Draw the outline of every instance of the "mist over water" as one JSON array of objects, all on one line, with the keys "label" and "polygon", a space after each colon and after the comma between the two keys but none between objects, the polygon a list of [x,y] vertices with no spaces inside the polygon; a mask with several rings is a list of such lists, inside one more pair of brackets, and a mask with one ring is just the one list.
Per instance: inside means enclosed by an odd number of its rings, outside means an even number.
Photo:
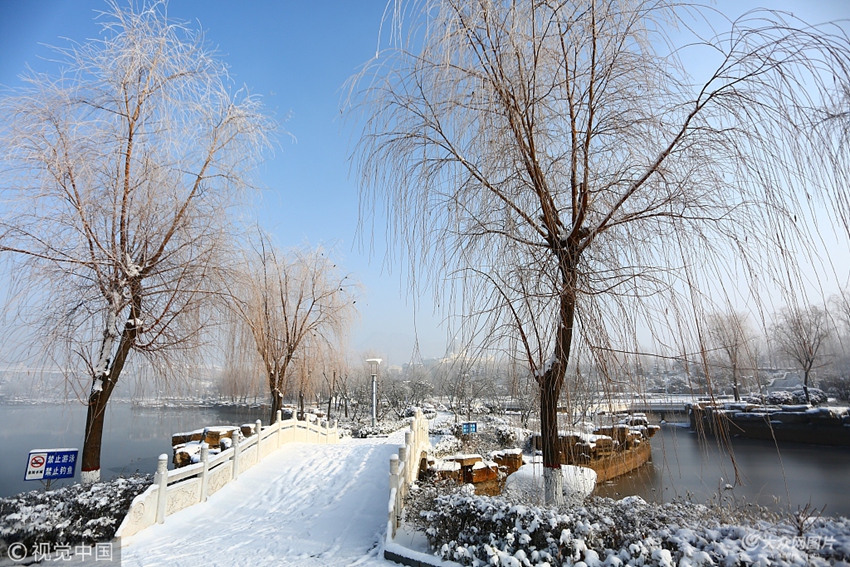
[{"label": "mist over water", "polygon": [[652,502],[668,502],[679,499],[701,503],[721,497],[724,503],[732,499],[740,503],[753,502],[777,511],[794,511],[809,504],[818,511],[825,506],[824,514],[850,516],[850,447],[835,447],[794,443],[778,443],[756,439],[732,438],[731,446],[742,484],[736,485],[732,457],[713,437],[703,438],[688,428],[669,424],[662,426],[661,432],[652,438],[652,461],[639,469],[598,486],[594,494],[615,498],[636,494]]},{"label": "mist over water", "polygon": [[[172,459],[171,434],[216,425],[236,425],[255,422],[258,418],[268,424],[268,410],[259,408],[205,407],[142,407],[120,402],[108,405],[105,423],[101,459],[103,480],[107,480],[120,475],[155,472],[158,455],[165,453]],[[72,448],[82,449],[86,408],[77,403],[30,405],[0,405],[0,497],[7,496],[30,490],[43,489],[40,481],[23,481],[29,451],[33,449]],[[56,482],[52,486],[56,487],[79,481],[79,469],[75,478]]]}]

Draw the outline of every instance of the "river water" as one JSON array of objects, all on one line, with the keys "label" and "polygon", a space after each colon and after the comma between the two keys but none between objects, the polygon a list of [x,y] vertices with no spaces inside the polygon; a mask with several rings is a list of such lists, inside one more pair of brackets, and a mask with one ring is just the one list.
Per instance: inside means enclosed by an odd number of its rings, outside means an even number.
[{"label": "river water", "polygon": [[[687,427],[667,424],[662,426],[661,432],[652,438],[652,461],[639,469],[598,486],[595,494],[616,498],[628,495],[639,495],[648,501],[667,502],[679,499],[703,503],[720,498],[724,503],[734,500],[740,503],[753,502],[777,511],[794,511],[809,504],[818,510],[826,506],[824,514],[850,516],[850,447],[834,447],[793,443],[775,444],[769,441],[733,437],[731,444],[732,455],[712,438],[702,438]],[[738,466],[740,483],[736,483],[733,457]]]},{"label": "river water", "polygon": [[[172,433],[190,431],[213,425],[237,425],[254,422],[258,419],[268,422],[268,409],[237,407],[153,407],[135,406],[129,403],[110,403],[107,409],[101,457],[102,478],[108,479],[137,472],[154,473],[159,454],[172,454],[170,442]],[[0,405],[0,497],[43,487],[40,481],[23,481],[29,451],[33,449],[70,448],[81,449],[87,409],[80,404],[61,404],[19,405]],[[56,481],[53,486],[60,486],[70,481]],[[80,481],[78,469],[74,481]]]}]

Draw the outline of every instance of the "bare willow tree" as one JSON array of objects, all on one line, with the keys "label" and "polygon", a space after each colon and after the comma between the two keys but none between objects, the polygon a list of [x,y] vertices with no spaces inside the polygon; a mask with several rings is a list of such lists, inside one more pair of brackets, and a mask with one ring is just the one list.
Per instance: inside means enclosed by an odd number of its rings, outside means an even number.
[{"label": "bare willow tree", "polygon": [[265,376],[265,370],[258,360],[254,339],[250,331],[232,310],[222,310],[222,316],[218,319],[217,335],[213,340],[214,344],[220,346],[221,371],[218,377],[218,392],[234,401],[238,400],[244,403],[251,397],[255,403],[260,399],[266,399],[267,383]]},{"label": "bare willow tree", "polygon": [[[602,357],[619,349],[636,351],[638,330],[646,327],[672,347],[684,349],[698,334],[692,321],[722,281],[738,273],[754,282],[795,280],[794,253],[809,246],[804,220],[819,195],[835,196],[847,174],[845,148],[836,146],[823,106],[835,83],[846,81],[850,67],[849,39],[839,27],[818,30],[776,12],[751,13],[717,37],[697,37],[695,19],[721,17],[714,12],[663,0],[585,0],[514,2],[506,0],[416,0],[396,3],[388,46],[351,81],[351,114],[365,125],[355,156],[362,178],[362,217],[365,225],[380,203],[385,204],[390,234],[411,261],[411,282],[428,282],[449,293],[443,304],[449,311],[459,305],[465,318],[495,342],[512,335],[520,343],[539,387],[546,502],[562,502],[557,432],[557,406],[576,332],[584,338],[596,368],[604,368]],[[690,58],[696,78],[686,72],[685,56]],[[681,22],[681,36],[669,33]]]},{"label": "bare willow tree", "polygon": [[270,419],[274,419],[285,398],[296,392],[302,395],[310,390],[307,378],[312,372],[310,361],[333,355],[337,351],[344,351],[350,326],[356,316],[355,297],[357,286],[350,275],[344,275],[324,249],[293,248],[289,251],[282,251],[275,247],[267,235],[262,235],[246,252],[242,271],[228,281],[227,305],[250,335],[265,374],[271,398]]},{"label": "bare willow tree", "polygon": [[707,322],[707,330],[709,337],[709,344],[722,355],[728,365],[732,380],[733,392],[735,401],[740,401],[739,384],[739,375],[742,368],[752,359],[751,352],[751,346],[754,339],[752,331],[747,322],[746,314],[734,311],[726,313],[721,312],[710,315]]},{"label": "bare willow tree", "polygon": [[2,177],[3,208],[0,220],[0,251],[13,256],[18,285],[29,297],[18,312],[36,325],[49,354],[89,392],[82,394],[88,406],[81,470],[84,483],[99,479],[102,434],[107,403],[132,351],[159,361],[165,353],[186,350],[205,322],[199,311],[220,244],[228,234],[228,212],[245,186],[274,126],[253,96],[233,92],[225,66],[206,48],[203,35],[166,18],[166,5],[159,3],[112,8],[103,18],[103,38],[57,51],[61,70],[55,75],[31,73],[24,78],[26,85],[0,101],[0,149],[5,166]]},{"label": "bare willow tree", "polygon": [[829,306],[832,317],[837,320],[836,326],[841,334],[850,334],[850,288],[844,288],[829,298]]},{"label": "bare willow tree", "polygon": [[804,307],[793,306],[785,308],[779,313],[772,330],[772,335],[780,351],[796,363],[803,372],[803,385],[806,401],[810,403],[809,390],[809,382],[810,374],[821,352],[821,348],[829,336],[829,322],[825,311],[819,307],[811,305]]}]

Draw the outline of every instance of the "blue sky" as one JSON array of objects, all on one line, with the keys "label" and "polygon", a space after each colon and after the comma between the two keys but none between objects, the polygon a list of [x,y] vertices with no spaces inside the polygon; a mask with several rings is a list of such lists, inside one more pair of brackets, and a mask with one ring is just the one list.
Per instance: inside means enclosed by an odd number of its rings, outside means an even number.
[{"label": "blue sky", "polygon": [[[169,3],[169,16],[201,24],[209,43],[217,48],[237,85],[246,85],[252,92],[263,96],[266,107],[280,118],[291,116],[283,125],[293,138],[281,135],[279,148],[260,170],[260,181],[266,188],[258,214],[260,222],[283,246],[307,243],[333,245],[343,267],[357,275],[365,287],[365,295],[357,302],[361,315],[350,346],[358,351],[372,349],[399,365],[408,360],[413,347],[413,307],[403,292],[399,267],[389,273],[384,264],[383,226],[376,230],[374,252],[362,251],[355,244],[358,213],[357,183],[347,161],[355,130],[343,122],[339,113],[344,82],[375,53],[385,0],[299,2],[279,1],[235,2],[180,0]],[[99,28],[93,17],[107,6],[102,0],[6,0],[0,1],[0,85],[14,86],[27,63],[39,69],[49,66],[38,58],[50,56],[50,50],[39,44],[63,45],[62,36],[78,41],[97,36]],[[442,356],[445,351],[445,333],[428,305],[417,319],[423,356]]]},{"label": "blue sky", "polygon": [[[334,245],[342,265],[357,275],[367,290],[359,302],[361,318],[352,338],[352,347],[359,351],[370,349],[398,365],[408,360],[414,344],[413,302],[405,297],[402,278],[407,268],[395,265],[391,273],[383,263],[385,249],[383,226],[376,227],[373,252],[363,251],[355,244],[358,212],[357,184],[348,159],[357,131],[341,121],[340,106],[345,81],[375,53],[386,0],[351,0],[226,2],[219,0],[173,0],[168,7],[170,16],[199,24],[230,68],[233,81],[264,97],[266,107],[280,118],[291,115],[284,126],[294,139],[281,135],[281,146],[260,171],[260,182],[267,187],[258,215],[261,223],[284,246],[304,243]],[[63,36],[80,42],[97,35],[96,11],[107,8],[103,0],[0,0],[0,85],[13,86],[27,63],[39,69],[48,65],[38,58],[51,55],[49,49],[40,44],[64,45]],[[850,0],[770,0],[770,7],[787,10],[814,23],[850,17]],[[415,319],[423,357],[443,356],[447,334],[432,311],[430,296],[422,300]],[[716,8],[733,17],[760,4],[750,0],[722,1]]]}]

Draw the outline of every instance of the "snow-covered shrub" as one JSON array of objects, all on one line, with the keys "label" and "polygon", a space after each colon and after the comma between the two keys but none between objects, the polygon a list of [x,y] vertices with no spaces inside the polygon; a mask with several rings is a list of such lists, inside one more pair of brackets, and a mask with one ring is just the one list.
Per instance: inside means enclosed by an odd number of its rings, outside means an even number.
[{"label": "snow-covered shrub", "polygon": [[776,391],[767,395],[765,399],[765,403],[773,405],[792,405],[797,403],[796,398],[791,391]]},{"label": "snow-covered shrub", "polygon": [[[826,393],[817,388],[809,388],[809,395],[810,403],[815,406],[828,402],[828,397]],[[802,404],[806,403],[805,391],[801,389],[793,391],[793,395],[797,404]]]},{"label": "snow-covered shrub", "polygon": [[352,437],[352,431],[349,429],[345,427],[338,426],[338,427],[337,431],[340,439],[348,437]]},{"label": "snow-covered shrub", "polygon": [[[451,494],[437,496],[434,500],[434,509],[421,512],[426,536],[442,558],[457,561],[465,565],[487,564],[508,565],[515,559],[518,565],[562,564],[568,557],[576,560],[584,558],[583,550],[604,544],[598,537],[599,527],[586,523],[575,524],[571,518],[552,509],[513,505],[501,498],[475,496],[472,487],[468,485]],[[578,538],[573,537],[568,524],[576,531]]]},{"label": "snow-covered shrub", "polygon": [[424,530],[436,554],[464,565],[509,565],[539,567],[560,565],[609,566],[637,565],[661,567],[715,565],[743,566],[748,565],[828,565],[850,560],[850,520],[843,518],[817,518],[799,538],[794,526],[767,513],[761,521],[757,512],[750,511],[735,523],[721,523],[711,507],[690,503],[649,504],[637,496],[619,500],[592,498],[583,505],[557,509],[513,504],[502,498],[474,495],[472,487],[468,485],[452,493],[431,495],[429,506],[420,509],[417,526]]},{"label": "snow-covered shrub", "polygon": [[38,543],[78,545],[111,540],[127,512],[133,499],[152,483],[151,475],[135,475],[127,478],[119,478],[86,486],[77,484],[50,491],[33,491],[6,498],[0,499],[0,557],[4,557],[8,545],[20,541],[29,548]]},{"label": "snow-covered shrub", "polygon": [[[781,405],[798,405],[807,403],[804,389],[799,389],[792,391],[781,390],[772,392],[764,396],[757,395],[749,396],[744,400],[754,403],[783,406]],[[818,388],[809,388],[809,396],[811,404],[815,406],[825,403],[828,399],[827,394]]]},{"label": "snow-covered shrub", "polygon": [[517,447],[520,442],[521,433],[521,429],[502,424],[497,426],[494,432],[498,443],[505,448],[510,448]]},{"label": "snow-covered shrub", "polygon": [[419,410],[423,415],[427,419],[432,419],[436,418],[437,414],[436,410],[432,408],[421,408],[414,406],[412,406],[407,408],[402,412],[401,416],[406,418],[415,417],[416,411]]},{"label": "snow-covered shrub", "polygon": [[448,435],[452,435],[453,429],[451,425],[444,422],[437,424],[431,424],[429,427],[429,435],[432,436]]},{"label": "snow-covered shrub", "polygon": [[450,434],[445,435],[440,435],[438,440],[436,442],[432,441],[433,447],[432,454],[437,457],[440,457],[460,452],[463,448],[461,440]]},{"label": "snow-covered shrub", "polygon": [[409,426],[410,419],[395,420],[386,419],[378,421],[374,427],[370,423],[362,424],[353,424],[351,429],[354,437],[360,438],[364,438],[375,435],[387,435],[394,432]]}]

